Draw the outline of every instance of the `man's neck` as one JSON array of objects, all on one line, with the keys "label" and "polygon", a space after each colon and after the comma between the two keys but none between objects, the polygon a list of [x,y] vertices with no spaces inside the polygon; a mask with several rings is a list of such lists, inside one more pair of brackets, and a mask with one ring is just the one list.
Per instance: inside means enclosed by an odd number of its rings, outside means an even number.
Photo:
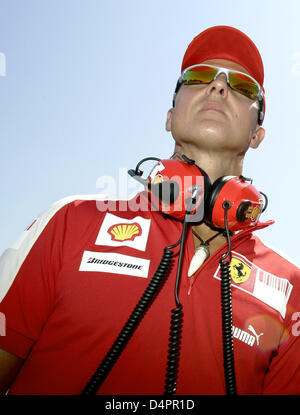
[{"label": "man's neck", "polygon": [[[243,166],[244,154],[234,154],[224,151],[220,152],[203,150],[192,146],[176,145],[175,147],[174,154],[179,153],[174,157],[180,159],[180,153],[195,161],[196,164],[207,173],[212,184],[213,184],[216,179],[223,176],[238,176],[242,174]],[[204,222],[199,225],[194,225],[193,228],[204,241],[216,234],[216,230],[212,228]],[[222,233],[213,239],[209,245],[210,253],[212,254],[226,242],[226,239]],[[200,244],[199,240],[194,235],[194,243],[196,248]]]},{"label": "man's neck", "polygon": [[[218,249],[226,243],[227,239],[223,232],[214,230],[206,224],[204,223],[199,224],[201,225],[196,225],[192,226],[193,231],[195,231],[198,236],[205,242],[209,239],[213,237],[213,238],[209,244],[209,250],[211,255]],[[198,237],[193,234],[194,246],[197,247],[201,244],[201,242],[198,238]]]},{"label": "man's neck", "polygon": [[176,144],[174,152],[175,153],[183,154],[193,160],[194,160],[197,165],[207,173],[212,183],[220,177],[230,175],[234,176],[238,176],[242,174],[243,166],[244,154],[234,154],[230,153],[213,151],[201,150],[195,147],[189,146],[178,145]]}]

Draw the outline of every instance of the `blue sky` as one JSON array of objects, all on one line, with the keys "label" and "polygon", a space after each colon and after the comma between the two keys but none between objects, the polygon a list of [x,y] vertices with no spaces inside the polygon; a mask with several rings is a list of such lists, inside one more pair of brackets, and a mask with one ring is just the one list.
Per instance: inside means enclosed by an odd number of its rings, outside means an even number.
[{"label": "blue sky", "polygon": [[269,244],[283,251],[300,264],[298,210],[300,200],[296,175],[299,163],[299,140],[300,52],[299,1],[286,0],[283,7],[280,2],[262,0],[242,1],[233,0],[208,2],[190,0],[186,2],[175,0],[116,0],[112,2],[99,0],[0,0],[0,111],[1,127],[0,178],[2,194],[0,222],[1,228],[0,251],[4,251],[31,221],[57,199],[74,194],[99,193],[99,179],[105,175],[118,178],[120,169],[133,168],[140,159],[147,156],[169,157],[173,149],[173,139],[165,130],[165,120],[185,49],[194,36],[209,26],[221,24],[235,26],[249,35],[258,46],[264,60],[267,111],[265,121],[266,137],[259,149],[248,151],[243,174],[253,178],[255,186],[269,196],[269,206],[262,219],[275,218],[276,224],[258,234]]}]

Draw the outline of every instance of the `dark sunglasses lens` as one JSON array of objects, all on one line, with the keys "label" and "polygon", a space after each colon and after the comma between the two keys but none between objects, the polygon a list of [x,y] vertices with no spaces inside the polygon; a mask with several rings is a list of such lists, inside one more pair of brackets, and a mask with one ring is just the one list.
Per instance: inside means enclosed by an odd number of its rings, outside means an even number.
[{"label": "dark sunglasses lens", "polygon": [[183,80],[184,84],[188,85],[199,84],[207,84],[213,81],[214,78],[217,72],[217,70],[213,69],[214,68],[204,66],[202,67],[199,66],[191,69],[185,72],[183,76]]},{"label": "dark sunglasses lens", "polygon": [[231,88],[251,99],[255,99],[258,95],[259,91],[259,88],[257,84],[250,78],[246,75],[237,73],[231,73],[229,76],[229,81]]}]

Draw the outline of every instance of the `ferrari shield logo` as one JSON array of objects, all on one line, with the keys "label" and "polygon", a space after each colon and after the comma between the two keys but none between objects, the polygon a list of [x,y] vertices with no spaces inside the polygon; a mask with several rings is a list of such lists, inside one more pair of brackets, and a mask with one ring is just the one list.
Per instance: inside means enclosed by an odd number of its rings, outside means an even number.
[{"label": "ferrari shield logo", "polygon": [[244,282],[248,280],[249,277],[251,272],[251,268],[244,262],[239,259],[233,257],[230,263],[230,267],[231,277],[234,282],[239,284]]},{"label": "ferrari shield logo", "polygon": [[[278,311],[284,319],[285,318],[287,305],[293,286],[288,279],[281,276],[280,277],[272,274],[266,270],[263,269],[238,252],[232,251],[232,257],[230,263],[230,271],[232,283],[232,286],[244,292],[249,294],[259,300]],[[219,265],[213,277],[221,281],[221,271]]]}]

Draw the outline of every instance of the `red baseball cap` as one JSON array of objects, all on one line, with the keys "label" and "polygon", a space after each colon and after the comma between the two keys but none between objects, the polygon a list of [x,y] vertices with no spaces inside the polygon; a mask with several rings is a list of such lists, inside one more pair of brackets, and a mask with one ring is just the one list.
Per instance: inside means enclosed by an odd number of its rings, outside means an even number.
[{"label": "red baseball cap", "polygon": [[[251,39],[243,32],[233,27],[227,26],[214,26],[205,30],[195,37],[188,46],[182,61],[181,71],[193,65],[199,64],[206,60],[219,58],[220,59],[226,59],[237,63],[244,67],[249,73],[263,88],[264,78],[264,68],[262,59],[257,47]],[[265,96],[264,98],[264,113],[265,111]]]},{"label": "red baseball cap", "polygon": [[206,60],[218,58],[223,59],[227,59],[237,63],[244,67],[255,80],[263,87],[264,77],[264,69],[261,56],[256,46],[250,38],[243,32],[233,27],[227,26],[215,26],[209,28],[202,32],[192,40],[187,49],[184,56],[181,69],[182,71],[188,67],[197,64],[199,64]]}]

